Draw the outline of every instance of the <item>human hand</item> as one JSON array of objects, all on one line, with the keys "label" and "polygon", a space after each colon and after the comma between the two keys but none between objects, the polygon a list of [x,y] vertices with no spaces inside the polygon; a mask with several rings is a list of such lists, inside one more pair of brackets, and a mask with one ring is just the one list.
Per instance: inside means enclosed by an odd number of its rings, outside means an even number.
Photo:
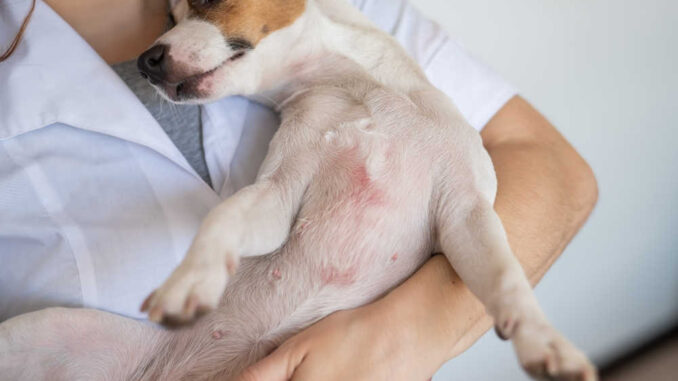
[{"label": "human hand", "polygon": [[392,380],[423,381],[428,380],[441,364],[440,353],[435,353],[436,349],[425,343],[418,343],[421,338],[412,331],[408,332],[407,322],[386,314],[388,307],[378,303],[352,310],[342,311],[331,315],[289,339],[270,355],[247,369],[235,381],[292,381],[319,380],[327,381],[364,380]]},{"label": "human hand", "polygon": [[458,355],[471,346],[492,324],[483,307],[464,285],[443,256],[437,255],[431,259],[407,281],[376,302],[356,309],[338,312],[320,321],[291,338],[266,358],[246,369],[235,381],[277,381],[390,380],[423,381],[428,379],[448,360]]}]

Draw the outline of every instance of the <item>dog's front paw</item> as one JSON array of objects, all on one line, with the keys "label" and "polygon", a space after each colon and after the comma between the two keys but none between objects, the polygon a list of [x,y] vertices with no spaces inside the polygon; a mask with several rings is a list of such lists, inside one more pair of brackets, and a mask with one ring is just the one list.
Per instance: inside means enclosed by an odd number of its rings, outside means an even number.
[{"label": "dog's front paw", "polygon": [[598,381],[597,370],[584,354],[547,323],[526,323],[515,326],[515,332],[513,336],[513,343],[519,360],[523,368],[534,378],[538,380],[579,381]]},{"label": "dog's front paw", "polygon": [[146,298],[141,307],[141,312],[149,312],[149,320],[159,323],[172,325],[189,323],[199,315],[216,308],[225,289],[229,274],[233,274],[238,264],[237,257],[229,257],[225,263],[221,256],[210,256],[189,252],[185,259],[174,271],[161,287],[157,289]]}]

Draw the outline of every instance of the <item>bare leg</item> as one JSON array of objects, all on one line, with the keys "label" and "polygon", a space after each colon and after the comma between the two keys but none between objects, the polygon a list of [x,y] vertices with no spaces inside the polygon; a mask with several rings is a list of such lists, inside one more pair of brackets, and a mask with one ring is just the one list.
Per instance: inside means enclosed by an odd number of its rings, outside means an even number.
[{"label": "bare leg", "polygon": [[469,288],[481,301],[494,319],[497,332],[502,339],[512,339],[519,360],[528,373],[537,379],[574,380],[592,381],[597,379],[595,370],[586,357],[550,325],[540,308],[522,268],[512,253],[499,218],[488,200],[478,193],[470,192],[463,202],[456,199],[456,203],[443,199],[438,216],[439,245],[452,265]]}]

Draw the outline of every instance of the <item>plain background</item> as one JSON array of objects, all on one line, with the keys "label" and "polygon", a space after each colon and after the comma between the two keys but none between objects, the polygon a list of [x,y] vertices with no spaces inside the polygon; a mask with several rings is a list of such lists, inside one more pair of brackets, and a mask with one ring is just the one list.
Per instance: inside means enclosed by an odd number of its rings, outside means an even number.
[{"label": "plain background", "polygon": [[[678,101],[678,1],[669,0],[410,0],[423,12],[439,22],[475,56],[486,63],[515,85],[524,96],[552,121],[593,167],[599,181],[600,199],[590,220],[537,288],[537,295],[548,315],[556,326],[601,364],[605,363],[678,323],[678,126],[675,120]],[[433,380],[506,381],[527,379],[518,366],[510,344],[500,342],[491,332],[469,351],[446,365]]]}]

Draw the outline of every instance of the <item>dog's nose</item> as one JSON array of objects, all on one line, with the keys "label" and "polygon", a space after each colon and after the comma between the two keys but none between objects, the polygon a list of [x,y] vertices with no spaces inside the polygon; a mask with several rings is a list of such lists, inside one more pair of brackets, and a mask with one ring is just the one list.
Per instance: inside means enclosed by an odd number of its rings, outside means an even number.
[{"label": "dog's nose", "polygon": [[137,66],[142,76],[148,79],[151,83],[156,84],[163,81],[165,79],[166,73],[165,69],[166,65],[165,54],[167,50],[167,46],[162,44],[157,44],[146,51],[137,59]]}]

